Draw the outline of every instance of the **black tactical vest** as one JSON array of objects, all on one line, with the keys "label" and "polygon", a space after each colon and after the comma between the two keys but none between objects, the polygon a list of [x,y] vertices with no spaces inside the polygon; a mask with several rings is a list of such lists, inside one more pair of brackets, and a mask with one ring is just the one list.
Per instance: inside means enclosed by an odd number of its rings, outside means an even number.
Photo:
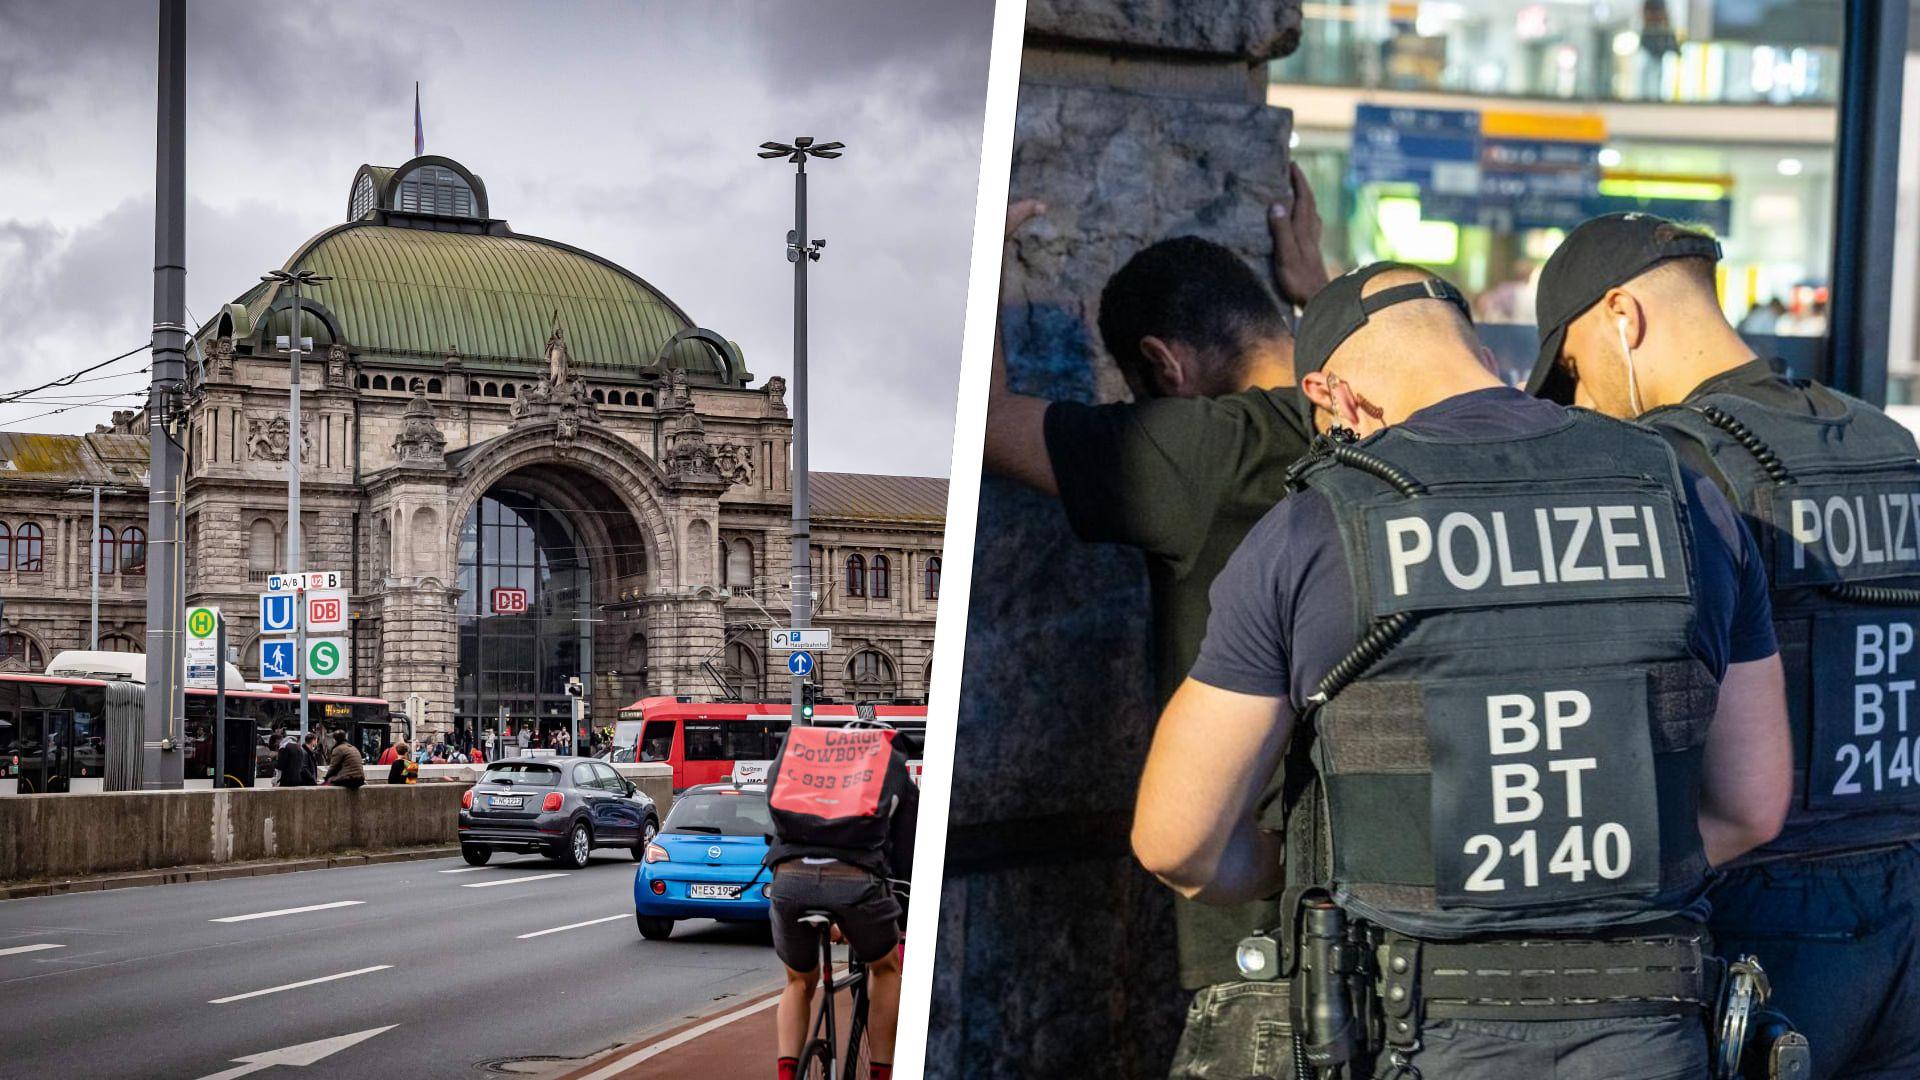
[{"label": "black tactical vest", "polygon": [[1312,755],[1325,795],[1327,866],[1336,901],[1364,918],[1416,937],[1601,929],[1686,914],[1696,917],[1708,867],[1696,823],[1700,757],[1717,698],[1717,682],[1689,649],[1696,582],[1685,494],[1672,451],[1646,430],[1583,412],[1570,412],[1565,425],[1547,434],[1499,441],[1434,441],[1393,428],[1304,468],[1300,481],[1330,497],[1353,580],[1361,644],[1320,686],[1330,693],[1314,714]]},{"label": "black tactical vest", "polygon": [[1818,415],[1784,412],[1730,393],[1711,394],[1648,414],[1642,421],[1670,438],[1696,440],[1710,452],[1718,482],[1744,514],[1766,563],[1786,679],[1794,743],[1795,796],[1782,835],[1743,860],[1847,850],[1920,837],[1920,590],[1920,452],[1908,431],[1874,406],[1815,384],[1804,388]]}]

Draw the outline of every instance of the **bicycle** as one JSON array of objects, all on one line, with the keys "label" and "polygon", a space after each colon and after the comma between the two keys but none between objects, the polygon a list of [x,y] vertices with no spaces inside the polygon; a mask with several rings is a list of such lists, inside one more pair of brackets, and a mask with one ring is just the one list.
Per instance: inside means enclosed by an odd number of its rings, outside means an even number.
[{"label": "bicycle", "polygon": [[[842,1045],[837,1036],[835,998],[842,989],[848,991],[850,1020],[845,1044],[846,1062],[838,1071],[840,1080],[868,1080],[872,1061],[867,1034],[869,1007],[867,966],[849,949],[847,967],[841,979],[835,980],[831,913],[810,909],[798,920],[818,930],[820,942],[822,998],[796,1071],[800,1080],[834,1080]],[[896,880],[889,882],[903,906],[906,900],[906,883]]]}]

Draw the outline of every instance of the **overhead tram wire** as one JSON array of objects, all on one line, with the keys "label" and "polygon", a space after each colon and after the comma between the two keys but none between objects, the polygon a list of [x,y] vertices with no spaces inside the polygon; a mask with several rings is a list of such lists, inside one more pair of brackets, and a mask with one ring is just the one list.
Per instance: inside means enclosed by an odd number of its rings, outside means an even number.
[{"label": "overhead tram wire", "polygon": [[144,344],[109,359],[81,369],[41,385],[0,396],[0,404],[6,404],[45,390],[73,385],[83,376],[150,349],[151,344]]},{"label": "overhead tram wire", "polygon": [[60,414],[74,409],[94,407],[107,408],[118,408],[122,403],[114,399],[130,397],[145,398],[146,391],[136,391],[122,394],[110,395],[88,402],[77,403],[15,419],[7,420],[8,424],[18,424],[49,416]]}]

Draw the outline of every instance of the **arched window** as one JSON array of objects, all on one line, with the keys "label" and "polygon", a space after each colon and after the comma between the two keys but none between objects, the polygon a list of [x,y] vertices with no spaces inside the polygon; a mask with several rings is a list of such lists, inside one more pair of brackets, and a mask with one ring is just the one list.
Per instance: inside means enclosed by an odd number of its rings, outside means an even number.
[{"label": "arched window", "polygon": [[263,581],[276,570],[279,558],[276,531],[272,523],[264,519],[256,519],[250,527],[248,537],[248,568],[250,581]]},{"label": "arched window", "polygon": [[871,576],[871,597],[878,599],[890,599],[890,561],[885,555],[875,555],[872,561]]},{"label": "arched window", "polygon": [[358,376],[357,385],[360,389],[367,389],[371,387],[371,382],[367,375],[362,374]]},{"label": "arched window", "polygon": [[735,539],[728,545],[725,574],[725,585],[736,588],[751,587],[753,580],[753,548],[751,543],[745,539]]},{"label": "arched window", "polygon": [[598,389],[594,389],[591,393],[592,400],[597,403],[605,403],[606,399],[605,391]]},{"label": "arched window", "polygon": [[406,173],[401,180],[395,198],[395,208],[404,211],[466,217],[477,217],[475,195],[463,176],[453,170],[436,165],[423,165]]},{"label": "arched window", "polygon": [[119,543],[119,568],[122,573],[132,575],[144,574],[146,559],[146,535],[143,528],[131,525],[122,531]]},{"label": "arched window", "polygon": [[44,655],[38,643],[19,631],[0,634],[0,665],[37,671],[44,667]]},{"label": "arched window", "polygon": [[501,396],[508,398],[514,398],[516,395],[516,389],[515,384],[508,383],[502,385]]},{"label": "arched window", "polygon": [[439,379],[429,379],[427,385],[427,392],[430,394],[440,394],[443,390],[443,382]]},{"label": "arched window", "polygon": [[873,649],[867,649],[853,655],[848,667],[848,680],[855,702],[888,699],[897,697],[897,682],[893,663],[885,654]]},{"label": "arched window", "polygon": [[383,373],[382,375],[375,375],[372,380],[372,388],[376,390],[384,390],[388,389],[388,379]]},{"label": "arched window", "polygon": [[15,540],[15,569],[22,572],[40,572],[44,569],[43,558],[43,542],[44,534],[41,526],[33,522],[28,522],[20,525],[16,531]]},{"label": "arched window", "polygon": [[851,597],[864,597],[866,593],[865,561],[859,554],[848,555],[846,563],[846,594]]},{"label": "arched window", "polygon": [[4,523],[0,523],[0,573],[12,568],[12,535],[10,527]]},{"label": "arched window", "polygon": [[351,198],[349,221],[356,221],[362,218],[373,208],[376,196],[372,176],[363,173],[356,181]]},{"label": "arched window", "polygon": [[109,575],[114,572],[116,564],[116,534],[111,527],[101,526],[96,535],[93,553],[92,569],[100,574]]},{"label": "arched window", "polygon": [[631,406],[638,406],[640,401],[636,392],[626,392],[624,400],[625,404]]},{"label": "arched window", "polygon": [[648,666],[649,662],[647,637],[643,634],[635,633],[630,638],[626,648],[621,669],[624,676],[636,680],[639,686],[645,688],[648,684]]},{"label": "arched window", "polygon": [[942,558],[938,556],[927,558],[925,570],[925,599],[929,601],[938,601],[939,595]]},{"label": "arched window", "polygon": [[644,406],[651,407],[655,405],[655,396],[651,393],[642,394],[641,403]]},{"label": "arched window", "polygon": [[104,651],[132,653],[139,653],[143,651],[141,644],[132,637],[124,634],[109,634],[101,637],[99,641],[99,648]]},{"label": "arched window", "polygon": [[736,641],[727,645],[724,654],[723,677],[732,691],[746,700],[756,700],[762,688],[761,669],[757,654],[745,643]]}]

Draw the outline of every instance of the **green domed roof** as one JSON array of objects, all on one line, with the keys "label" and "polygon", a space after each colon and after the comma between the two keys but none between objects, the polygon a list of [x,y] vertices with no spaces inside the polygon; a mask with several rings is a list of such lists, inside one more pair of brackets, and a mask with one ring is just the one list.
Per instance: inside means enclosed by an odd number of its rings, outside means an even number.
[{"label": "green domed roof", "polygon": [[[730,345],[726,373],[713,345],[682,334],[697,327],[683,310],[639,277],[609,261],[560,242],[513,233],[503,221],[466,214],[458,223],[400,211],[385,198],[363,217],[316,235],[285,263],[286,270],[307,269],[334,279],[303,293],[303,306],[330,325],[306,330],[318,342],[329,336],[358,353],[439,360],[453,349],[472,362],[518,362],[545,367],[545,343],[557,321],[565,331],[572,364],[585,369],[681,368],[698,381],[738,381],[746,374]],[[254,335],[264,350],[288,330],[290,298],[282,285],[262,283],[240,298]],[[394,170],[367,169],[392,189]],[[396,170],[404,180],[413,163]]]}]

